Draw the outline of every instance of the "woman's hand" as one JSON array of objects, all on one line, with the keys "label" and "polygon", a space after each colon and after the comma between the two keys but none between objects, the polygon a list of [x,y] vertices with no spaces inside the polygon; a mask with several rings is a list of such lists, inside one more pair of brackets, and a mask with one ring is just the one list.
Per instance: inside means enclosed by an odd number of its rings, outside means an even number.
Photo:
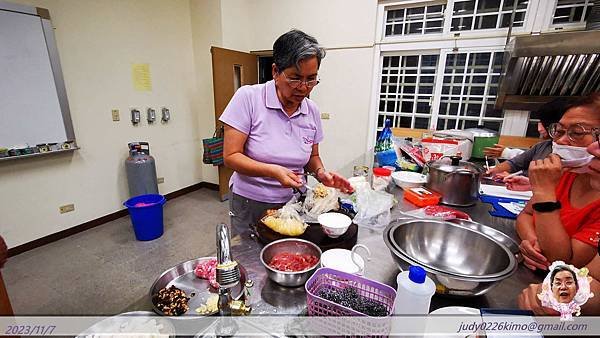
[{"label": "woman's hand", "polygon": [[492,147],[485,147],[483,150],[484,155],[494,158],[499,158],[506,147],[502,145],[498,144],[496,144]]},{"label": "woman's hand", "polygon": [[562,167],[560,157],[555,154],[550,154],[550,156],[542,160],[537,160],[530,163],[528,176],[530,180],[535,201],[556,201],[556,195],[555,191],[562,174]]},{"label": "woman's hand", "polygon": [[324,170],[318,170],[316,174],[317,174],[317,178],[320,182],[326,186],[331,187],[338,189],[344,193],[349,194],[353,192],[354,190],[350,183],[347,179],[340,175],[334,172],[327,172]]},{"label": "woman's hand", "polygon": [[559,313],[553,309],[542,306],[540,301],[537,295],[541,293],[541,284],[530,284],[527,288],[523,289],[518,298],[518,305],[520,309],[527,310],[531,310],[534,314],[539,315],[559,315]]},{"label": "woman's hand", "polygon": [[292,188],[298,188],[303,187],[304,183],[301,176],[298,175],[292,171],[282,166],[272,164],[271,170],[272,174],[270,176],[280,182],[283,187]]},{"label": "woman's hand", "polygon": [[523,255],[524,260],[523,262],[525,266],[534,271],[537,268],[544,270],[546,270],[550,264],[546,258],[546,257],[542,255],[542,252],[537,239],[524,239],[519,246],[521,254]]},{"label": "woman's hand", "polygon": [[492,179],[497,180],[502,180],[511,173],[508,172],[506,171],[501,171],[499,172],[494,170],[494,168],[492,168],[486,172],[486,175],[492,177]]},{"label": "woman's hand", "polygon": [[503,181],[506,183],[506,186],[508,190],[519,191],[530,191],[531,189],[531,184],[529,178],[525,176],[521,176],[520,175],[516,176],[510,177],[505,177]]}]

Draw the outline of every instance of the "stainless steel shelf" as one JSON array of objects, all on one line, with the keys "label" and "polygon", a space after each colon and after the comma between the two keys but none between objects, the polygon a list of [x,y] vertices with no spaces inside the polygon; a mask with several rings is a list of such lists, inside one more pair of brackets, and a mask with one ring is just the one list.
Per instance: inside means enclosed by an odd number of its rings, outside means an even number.
[{"label": "stainless steel shelf", "polygon": [[36,153],[23,155],[13,156],[4,157],[0,158],[0,162],[14,160],[28,158],[44,156],[55,154],[58,154],[72,152],[81,148],[77,147],[74,147],[76,148],[68,149],[64,150],[64,149],[53,151],[46,152],[42,153]]}]

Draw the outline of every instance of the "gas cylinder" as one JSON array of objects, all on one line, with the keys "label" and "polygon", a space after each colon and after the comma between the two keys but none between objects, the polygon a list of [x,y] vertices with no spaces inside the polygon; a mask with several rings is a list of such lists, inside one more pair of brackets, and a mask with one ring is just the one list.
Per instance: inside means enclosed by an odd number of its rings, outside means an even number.
[{"label": "gas cylinder", "polygon": [[158,187],[155,160],[150,154],[149,145],[147,142],[133,142],[128,144],[129,148],[129,155],[125,162],[128,184],[131,197],[147,194],[158,194]]}]

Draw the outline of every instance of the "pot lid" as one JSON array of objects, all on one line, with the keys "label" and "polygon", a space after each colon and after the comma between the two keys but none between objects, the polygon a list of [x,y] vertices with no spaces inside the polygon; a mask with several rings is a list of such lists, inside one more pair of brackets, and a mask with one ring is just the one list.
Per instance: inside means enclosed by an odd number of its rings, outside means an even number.
[{"label": "pot lid", "polygon": [[448,138],[458,140],[463,140],[467,139],[471,141],[475,140],[474,139],[474,135],[470,131],[455,129],[451,129],[449,130],[443,130],[434,132],[433,135],[435,137]]},{"label": "pot lid", "polygon": [[484,169],[478,165],[467,161],[462,161],[460,156],[446,156],[434,161],[428,163],[429,167],[449,173],[455,172],[459,171],[467,173],[468,172],[472,174],[479,174],[484,172]]},{"label": "pot lid", "polygon": [[474,136],[475,137],[497,137],[498,133],[495,131],[485,128],[482,126],[478,126],[477,128],[473,128],[465,129],[465,131],[471,132]]}]

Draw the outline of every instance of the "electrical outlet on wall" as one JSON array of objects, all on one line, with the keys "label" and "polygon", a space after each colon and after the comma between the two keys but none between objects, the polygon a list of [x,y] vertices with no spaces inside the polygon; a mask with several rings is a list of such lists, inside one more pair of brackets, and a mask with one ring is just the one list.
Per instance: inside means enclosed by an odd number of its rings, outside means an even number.
[{"label": "electrical outlet on wall", "polygon": [[139,109],[135,108],[131,108],[130,110],[131,114],[131,121],[133,125],[136,125],[140,123],[141,119],[141,114]]},{"label": "electrical outlet on wall", "polygon": [[330,113],[328,112],[321,112],[321,118],[322,120],[326,120],[330,119]]},{"label": "electrical outlet on wall", "polygon": [[120,121],[120,113],[119,109],[113,109],[111,110],[112,116],[112,120],[115,121]]},{"label": "electrical outlet on wall", "polygon": [[159,184],[164,183],[165,180],[164,177],[158,177],[157,179],[157,183]]},{"label": "electrical outlet on wall", "polygon": [[59,212],[62,214],[69,212],[71,212],[75,210],[74,204],[68,204],[59,207]]}]

